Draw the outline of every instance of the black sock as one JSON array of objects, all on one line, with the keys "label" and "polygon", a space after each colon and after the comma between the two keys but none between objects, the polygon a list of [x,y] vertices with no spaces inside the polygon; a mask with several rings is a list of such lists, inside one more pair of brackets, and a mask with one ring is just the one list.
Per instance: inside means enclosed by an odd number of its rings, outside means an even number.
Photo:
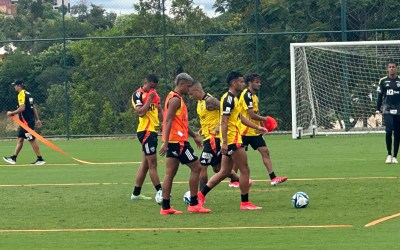
[{"label": "black sock", "polygon": [[209,188],[206,184],[201,191],[201,192],[205,197],[210,190],[211,192],[211,188]]},{"label": "black sock", "polygon": [[239,179],[231,173],[228,177],[231,179],[231,182],[235,182],[239,181]]},{"label": "black sock", "polygon": [[11,158],[12,159],[15,161],[17,157],[16,155],[12,155]]},{"label": "black sock", "polygon": [[386,132],[386,134],[385,138],[388,155],[392,155],[391,151],[392,149],[392,132]]},{"label": "black sock", "polygon": [[274,172],[271,172],[269,175],[269,176],[271,180],[275,178],[276,176]]},{"label": "black sock", "polygon": [[241,194],[241,201],[244,202],[248,202],[249,201],[248,197],[248,193],[246,194]]},{"label": "black sock", "polygon": [[195,196],[191,196],[190,205],[190,206],[194,206],[198,204],[198,198],[196,194]]},{"label": "black sock", "polygon": [[134,188],[133,195],[137,196],[140,195],[141,191],[141,187],[139,187],[135,186]]},{"label": "black sock", "polygon": [[158,191],[161,189],[162,189],[162,188],[161,184],[158,184],[154,186],[157,192]]},{"label": "black sock", "polygon": [[43,160],[42,156],[37,156],[37,160],[42,161],[43,161]]},{"label": "black sock", "polygon": [[171,208],[170,205],[170,200],[163,199],[162,202],[162,208],[165,209],[170,209]]}]

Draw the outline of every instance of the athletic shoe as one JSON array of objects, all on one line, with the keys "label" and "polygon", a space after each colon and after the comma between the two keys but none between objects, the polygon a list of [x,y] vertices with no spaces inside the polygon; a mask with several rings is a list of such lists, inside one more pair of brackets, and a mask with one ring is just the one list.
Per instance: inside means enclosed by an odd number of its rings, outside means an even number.
[{"label": "athletic shoe", "polygon": [[31,163],[31,165],[43,165],[47,163],[42,159],[43,160],[36,160],[36,161]]},{"label": "athletic shoe", "polygon": [[393,157],[392,160],[393,165],[394,164],[398,164],[398,161],[396,157]]},{"label": "athletic shoe", "polygon": [[391,164],[392,162],[392,156],[390,155],[388,155],[385,162],[387,164]]},{"label": "athletic shoe", "polygon": [[229,187],[238,188],[239,186],[239,181],[230,181],[229,183]]},{"label": "athletic shoe", "polygon": [[198,199],[198,203],[201,207],[202,206],[206,203],[205,198],[205,196],[199,191],[197,194]]},{"label": "athletic shoe", "polygon": [[160,213],[160,215],[178,214],[183,214],[183,212],[178,210],[173,209],[175,208],[170,207],[169,209],[165,209],[161,208]]},{"label": "athletic shoe", "polygon": [[16,160],[14,159],[12,158],[14,157],[3,157],[3,160],[8,163],[14,165],[16,164]]},{"label": "athletic shoe", "polygon": [[136,196],[132,194],[130,199],[133,201],[136,200],[150,200],[153,198],[149,197],[148,197],[142,194],[140,194]]},{"label": "athletic shoe", "polygon": [[241,202],[240,209],[241,210],[259,210],[263,208],[258,206],[257,206],[250,202]]},{"label": "athletic shoe", "polygon": [[193,213],[210,213],[211,211],[212,210],[203,207],[202,205],[198,204],[193,206],[188,206],[188,212]]},{"label": "athletic shoe", "polygon": [[287,177],[275,177],[275,178],[271,180],[271,186],[276,186],[278,184],[285,182],[287,179]]},{"label": "athletic shoe", "polygon": [[[233,181],[229,182],[229,187],[238,188],[239,188],[240,184],[239,186],[239,181],[237,181],[231,182]],[[251,179],[249,179],[249,186],[251,187],[253,183],[253,180]]]}]

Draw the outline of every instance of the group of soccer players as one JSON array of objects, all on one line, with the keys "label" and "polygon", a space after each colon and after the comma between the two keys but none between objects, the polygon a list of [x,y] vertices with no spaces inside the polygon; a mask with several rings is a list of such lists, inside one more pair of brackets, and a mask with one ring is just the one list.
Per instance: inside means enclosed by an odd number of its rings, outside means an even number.
[{"label": "group of soccer players", "polygon": [[[228,183],[230,187],[239,187],[241,191],[240,210],[250,210],[263,209],[249,201],[249,191],[252,184],[246,151],[249,145],[255,150],[259,150],[273,186],[286,181],[288,177],[277,177],[274,172],[268,149],[262,136],[269,131],[260,122],[267,122],[267,118],[258,114],[258,101],[257,92],[261,85],[260,76],[256,74],[251,74],[245,77],[240,72],[232,71],[227,76],[228,91],[222,97],[220,101],[209,93],[205,93],[200,82],[194,81],[192,77],[186,73],[177,74],[174,83],[174,90],[169,93],[165,99],[163,112],[160,103],[160,98],[155,89],[159,79],[154,75],[148,75],[142,86],[132,94],[132,104],[139,117],[139,123],[137,131],[138,138],[142,145],[142,162],[137,172],[134,190],[131,196],[131,200],[147,200],[152,199],[140,193],[147,171],[151,172],[150,177],[157,192],[162,188],[161,215],[179,214],[183,213],[170,206],[170,196],[173,180],[176,174],[180,163],[187,165],[191,171],[189,181],[191,197],[187,212],[194,213],[208,213],[212,211],[204,207],[206,195],[217,185],[228,176],[232,180]],[[182,97],[184,95],[189,95],[191,99],[197,101],[197,111],[200,121],[201,129],[196,133],[189,128],[187,107]],[[163,143],[159,151],[160,156],[166,155],[166,171],[162,187],[157,174],[157,134],[160,120],[163,120],[162,127],[162,139]],[[189,135],[193,138],[198,147],[203,149],[199,160],[188,140]],[[215,173],[208,181],[207,168],[211,164]],[[240,176],[235,172],[240,169]],[[203,141],[199,137],[203,135]]]}]

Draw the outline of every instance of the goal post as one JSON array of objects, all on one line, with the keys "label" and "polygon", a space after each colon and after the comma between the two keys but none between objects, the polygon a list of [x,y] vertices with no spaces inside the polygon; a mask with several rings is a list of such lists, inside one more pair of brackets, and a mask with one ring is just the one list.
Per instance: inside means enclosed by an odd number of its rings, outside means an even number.
[{"label": "goal post", "polygon": [[314,136],[318,134],[347,134],[370,133],[383,133],[382,115],[375,115],[375,110],[377,94],[376,90],[380,79],[387,75],[387,63],[392,62],[400,63],[400,41],[363,41],[361,42],[329,42],[307,43],[290,43],[291,83],[292,130],[292,138],[296,139],[306,135]]}]

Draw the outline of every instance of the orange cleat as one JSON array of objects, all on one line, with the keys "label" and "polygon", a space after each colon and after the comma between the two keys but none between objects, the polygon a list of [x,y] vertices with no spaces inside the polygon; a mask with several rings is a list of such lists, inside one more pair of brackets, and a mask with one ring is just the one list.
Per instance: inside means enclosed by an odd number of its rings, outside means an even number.
[{"label": "orange cleat", "polygon": [[241,210],[259,210],[263,208],[258,206],[257,206],[250,202],[241,202],[240,209]]},{"label": "orange cleat", "polygon": [[278,184],[285,182],[287,179],[287,177],[275,177],[275,178],[271,180],[271,184],[272,186],[276,186]]},{"label": "orange cleat", "polygon": [[205,196],[199,191],[197,194],[198,199],[198,203],[201,207],[202,206],[206,203],[205,198]]},{"label": "orange cleat", "polygon": [[188,212],[193,213],[210,213],[211,211],[212,210],[203,207],[202,205],[198,204],[193,206],[188,206]]},{"label": "orange cleat", "polygon": [[160,215],[178,214],[183,214],[183,212],[178,210],[173,209],[175,208],[170,207],[169,209],[165,209],[161,208],[160,213]]}]

